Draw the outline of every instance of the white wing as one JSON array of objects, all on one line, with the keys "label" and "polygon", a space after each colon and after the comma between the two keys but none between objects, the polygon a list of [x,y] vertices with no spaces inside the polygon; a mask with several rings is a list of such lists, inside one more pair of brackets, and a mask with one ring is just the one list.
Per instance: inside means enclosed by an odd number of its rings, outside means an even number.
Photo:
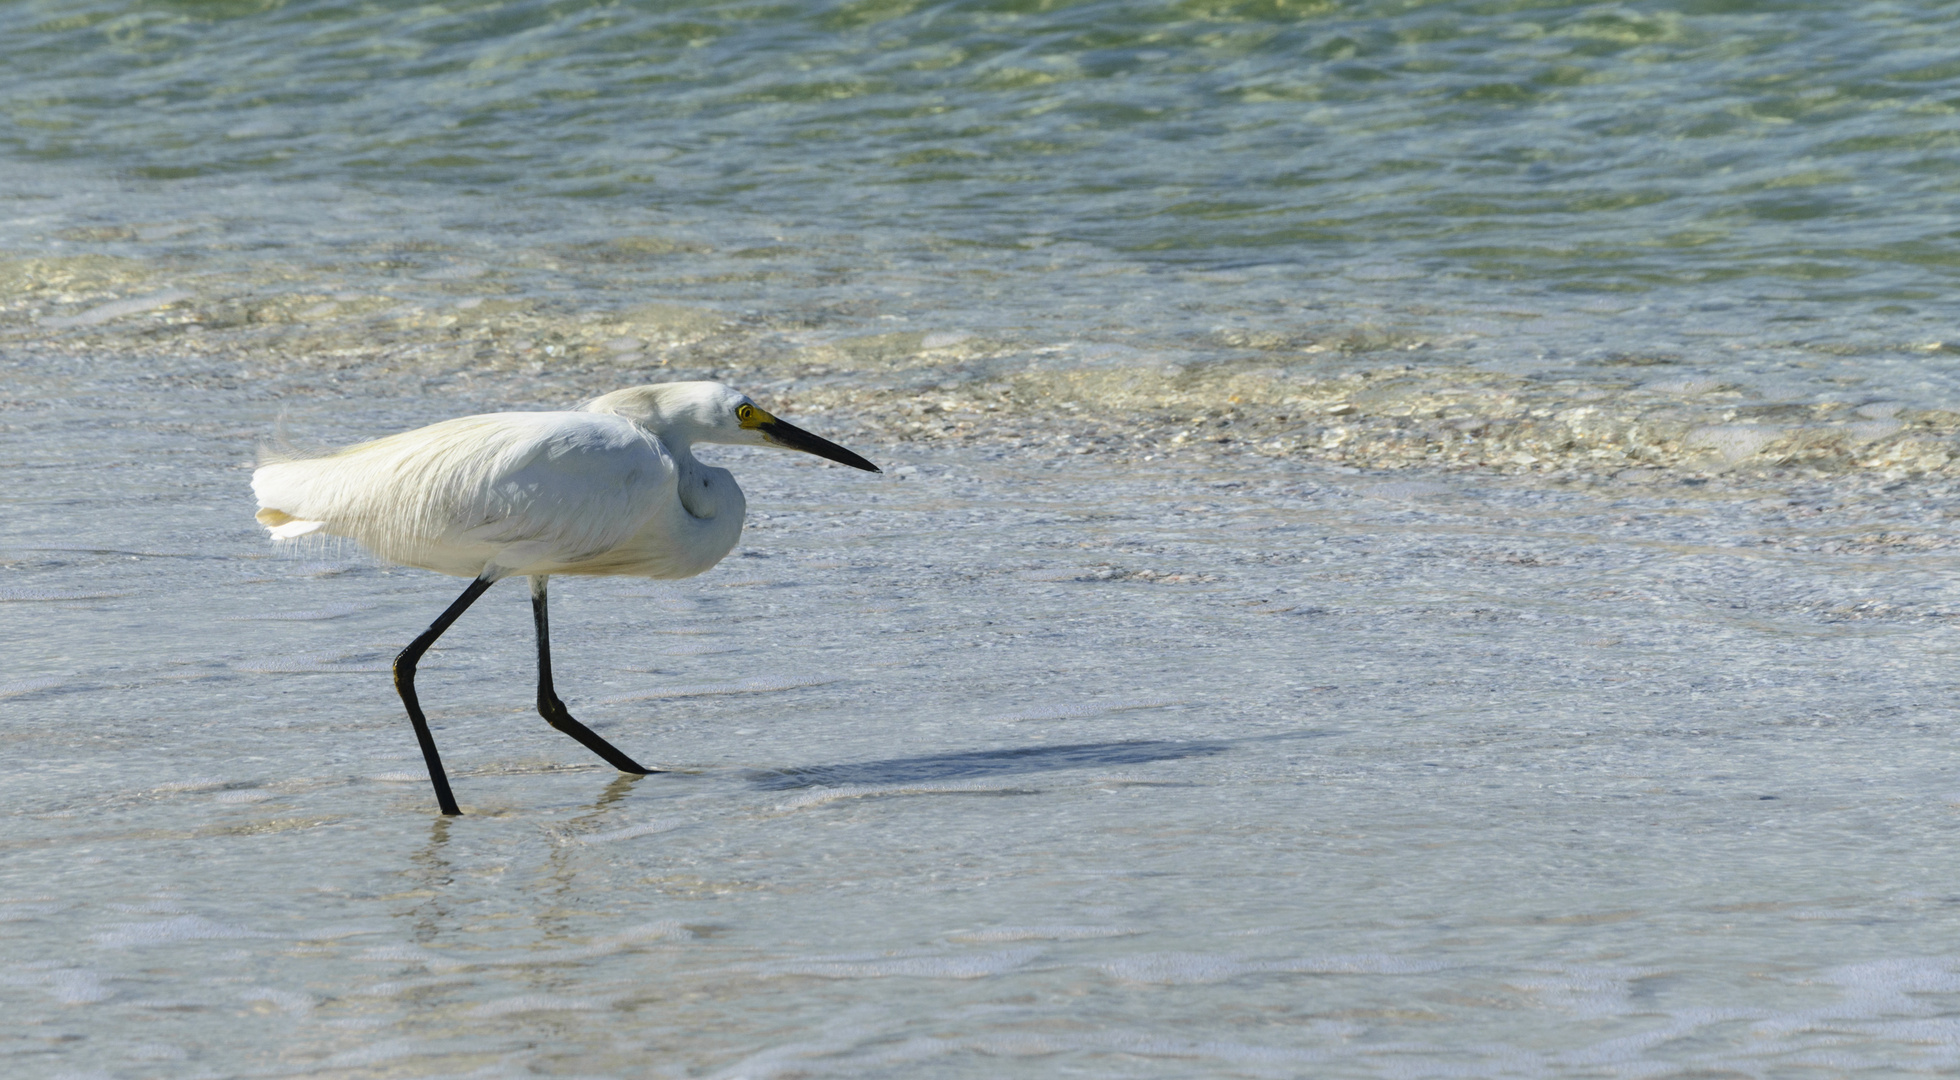
[{"label": "white wing", "polygon": [[539,563],[574,564],[626,543],[665,503],[675,501],[676,467],[670,454],[651,434],[619,416],[570,412],[493,414],[457,419],[349,448],[327,457],[268,465],[255,472],[253,485],[263,507],[260,520],[288,532],[298,523],[320,522],[325,532],[355,538],[387,560],[459,574],[474,574],[489,566],[509,571]]}]

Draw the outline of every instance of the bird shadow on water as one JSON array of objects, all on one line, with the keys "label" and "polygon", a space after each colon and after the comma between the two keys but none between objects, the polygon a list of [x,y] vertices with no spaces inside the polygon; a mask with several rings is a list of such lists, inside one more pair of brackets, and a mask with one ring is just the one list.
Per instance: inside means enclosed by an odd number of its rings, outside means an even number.
[{"label": "bird shadow on water", "polygon": [[963,752],[830,765],[747,771],[743,777],[761,790],[789,790],[821,786],[884,785],[963,780],[1077,768],[1122,766],[1216,755],[1231,749],[1226,742],[1182,742],[1162,740],[1119,741],[1018,747],[998,750]]}]

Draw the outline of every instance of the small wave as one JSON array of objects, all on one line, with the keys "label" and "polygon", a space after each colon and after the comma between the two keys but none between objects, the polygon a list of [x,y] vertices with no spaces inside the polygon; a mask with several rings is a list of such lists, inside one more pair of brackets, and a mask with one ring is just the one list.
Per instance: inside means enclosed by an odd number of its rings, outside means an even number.
[{"label": "small wave", "polygon": [[1448,484],[1426,481],[1402,481],[1371,485],[1358,489],[1358,493],[1368,497],[1385,500],[1409,500],[1435,496],[1454,494],[1458,489]]},{"label": "small wave", "polygon": [[283,990],[267,987],[256,987],[240,992],[240,999],[247,1002],[267,1002],[287,1015],[302,1016],[310,1013],[316,1003],[312,996],[301,992]]},{"label": "small wave", "polygon": [[349,1068],[368,1066],[431,1052],[430,1045],[422,1040],[407,1038],[398,1038],[378,1042],[333,1055],[321,1063],[330,1067]]},{"label": "small wave", "polygon": [[225,787],[229,782],[224,780],[209,778],[190,778],[185,780],[163,783],[150,789],[158,793],[200,792]]},{"label": "small wave", "polygon": [[302,653],[236,662],[231,665],[234,670],[247,673],[275,674],[324,673],[367,673],[392,671],[392,664],[386,661],[346,662],[337,654]]},{"label": "small wave", "polygon": [[1116,926],[1085,926],[1063,925],[1053,926],[1000,927],[954,933],[947,938],[952,941],[999,942],[1030,941],[1034,940],[1055,941],[1083,940],[1129,936],[1143,933],[1139,929]]},{"label": "small wave", "polygon": [[589,999],[571,998],[547,994],[526,994],[484,1003],[471,1010],[471,1015],[480,1018],[492,1018],[525,1013],[550,1012],[585,1012],[598,1011],[606,1007],[604,1002]]},{"label": "small wave", "polygon": [[661,920],[628,929],[621,933],[596,939],[588,945],[530,953],[516,959],[486,962],[481,966],[498,967],[531,967],[543,964],[573,963],[616,954],[650,942],[692,940],[695,936],[693,931],[674,920]]},{"label": "small wave", "polygon": [[963,955],[921,954],[875,957],[828,957],[783,961],[759,965],[749,970],[768,976],[803,976],[832,979],[886,978],[895,977],[946,979],[974,979],[1003,974],[1025,966],[1043,953],[1041,947],[1024,947],[988,953]]},{"label": "small wave", "polygon": [[317,608],[234,616],[227,617],[224,621],[239,622],[266,621],[320,621],[338,618],[355,613],[372,609],[376,605],[370,604],[351,603]]},{"label": "small wave", "polygon": [[596,844],[616,842],[643,836],[660,834],[680,828],[685,823],[673,821],[655,821],[613,830],[585,835],[576,838],[577,842],[585,844]]},{"label": "small wave", "polygon": [[647,692],[604,699],[599,703],[608,705],[625,704],[643,701],[708,696],[778,692],[795,689],[825,685],[840,681],[836,678],[820,677],[767,680],[755,679],[734,683],[682,686]]},{"label": "small wave", "polygon": [[1204,953],[1154,953],[1126,957],[1097,965],[1100,969],[1122,981],[1167,985],[1199,985],[1219,982],[1254,974],[1277,973],[1300,974],[1411,974],[1442,970],[1444,964],[1371,954],[1317,958],[1249,960]]},{"label": "small wave", "polygon": [[358,958],[362,960],[401,963],[421,966],[432,972],[457,971],[474,965],[468,962],[456,960],[422,948],[405,945],[386,945],[367,948]]},{"label": "small wave", "polygon": [[1071,719],[1117,712],[1171,707],[1185,702],[1166,699],[1137,699],[1133,700],[1089,701],[1033,709],[1001,715],[991,718],[994,722],[1007,723]]},{"label": "small wave", "polygon": [[128,592],[110,591],[72,591],[17,588],[13,589],[0,589],[0,602],[55,602],[98,600],[128,596]]},{"label": "small wave", "polygon": [[0,975],[0,985],[15,986],[37,986],[46,990],[59,1004],[68,1005],[92,1004],[109,999],[113,993],[96,973],[85,969],[62,967],[42,967],[38,964],[19,967]]},{"label": "small wave", "polygon": [[203,940],[275,938],[279,935],[254,931],[192,915],[183,915],[176,918],[147,923],[126,924],[116,929],[95,935],[94,941],[106,947],[121,948]]},{"label": "small wave", "polygon": [[1712,393],[1735,388],[1735,384],[1716,378],[1691,376],[1687,377],[1649,382],[1643,388],[1654,392],[1692,396]]},{"label": "small wave", "polygon": [[43,318],[41,326],[58,329],[93,327],[122,317],[147,313],[192,298],[194,294],[184,289],[172,288],[153,293],[100,304],[74,315]]},{"label": "small wave", "polygon": [[[707,642],[675,642],[671,644],[657,646],[657,651],[664,655],[673,656],[700,656],[724,654],[739,651],[739,646],[725,643]],[[621,670],[643,672],[649,670],[644,668],[622,668]]]},{"label": "small wave", "polygon": [[63,678],[47,677],[0,684],[0,699],[22,696],[59,688],[67,684]]},{"label": "small wave", "polygon": [[776,809],[784,811],[804,809],[843,800],[925,795],[1018,795],[1039,793],[1034,789],[984,782],[907,785],[849,785],[813,788],[778,805]]}]

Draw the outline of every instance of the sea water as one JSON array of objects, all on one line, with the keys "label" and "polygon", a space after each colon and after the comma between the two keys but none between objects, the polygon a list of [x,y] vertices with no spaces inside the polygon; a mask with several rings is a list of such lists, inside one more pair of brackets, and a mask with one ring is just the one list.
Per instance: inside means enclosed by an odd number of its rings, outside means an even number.
[{"label": "sea water", "polygon": [[[680,299],[829,334],[872,328],[1000,335],[1026,348],[1070,344],[1206,358],[1309,339],[1518,370],[1659,360],[1787,398],[1859,381],[1923,405],[1953,405],[1951,283],[1955,68],[1944,40],[1954,18],[1946,4],[1769,2],[1590,4],[1287,0],[914,3],[462,3],[389,7],[313,3],[13,3],[0,15],[5,204],[0,239],[14,256],[95,261],[98,276],[139,275],[205,306],[353,293],[544,295],[596,306]],[[73,289],[44,296],[43,321],[85,298]]]},{"label": "sea water", "polygon": [[[1947,1073],[1960,1064],[1960,784],[1951,747],[1960,399],[1952,365],[1952,10],[1904,4],[841,3],[837,4],[12,4],[0,13],[0,489],[1,988],[8,1073],[33,1076],[1615,1076]],[[492,589],[423,662],[420,686],[465,815],[439,819],[387,665],[462,585],[327,541],[271,546],[250,517],[249,472],[261,445],[331,446],[477,410],[563,407],[620,384],[719,377],[885,466],[879,477],[758,450],[706,451],[742,480],[752,513],[738,551],[697,580],[555,580],[556,681],[575,715],[661,774],[623,779],[534,715],[529,609],[516,582]]]}]

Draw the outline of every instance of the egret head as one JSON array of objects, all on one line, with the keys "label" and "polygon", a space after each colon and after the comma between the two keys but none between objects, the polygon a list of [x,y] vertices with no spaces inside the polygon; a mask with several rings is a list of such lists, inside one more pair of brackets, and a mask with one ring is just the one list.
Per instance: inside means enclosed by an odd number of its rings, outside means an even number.
[{"label": "egret head", "polygon": [[651,384],[614,391],[585,404],[582,411],[618,414],[657,434],[689,443],[696,442],[772,446],[806,452],[865,471],[881,472],[877,466],[853,452],[773,416],[747,396],[723,384],[705,381]]}]

